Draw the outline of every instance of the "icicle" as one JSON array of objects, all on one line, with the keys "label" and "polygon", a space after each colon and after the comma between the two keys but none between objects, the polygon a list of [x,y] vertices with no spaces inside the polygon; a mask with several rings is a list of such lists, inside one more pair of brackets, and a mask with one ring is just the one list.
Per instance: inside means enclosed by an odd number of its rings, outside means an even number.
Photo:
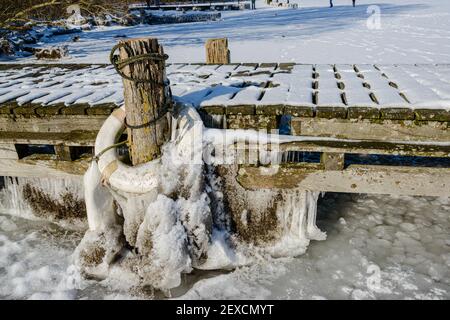
[{"label": "icicle", "polygon": [[326,238],[326,233],[322,232],[317,226],[316,224],[317,208],[317,203],[320,192],[309,192],[308,190],[307,194],[309,207],[308,205],[308,216],[307,235],[309,239],[314,240],[325,240]]},{"label": "icicle", "polygon": [[82,226],[85,216],[83,200],[83,187],[80,178],[65,178],[61,179],[43,178],[4,177],[4,187],[0,189],[0,211],[6,213],[27,218],[41,218],[65,224],[68,227],[78,228]]}]

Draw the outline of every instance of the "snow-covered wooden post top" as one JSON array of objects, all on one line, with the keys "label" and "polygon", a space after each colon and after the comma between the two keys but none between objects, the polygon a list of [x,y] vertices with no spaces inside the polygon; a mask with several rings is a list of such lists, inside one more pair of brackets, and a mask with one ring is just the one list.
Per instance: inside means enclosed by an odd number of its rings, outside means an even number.
[{"label": "snow-covered wooden post top", "polygon": [[230,64],[230,52],[228,49],[228,38],[219,38],[217,39],[208,39],[205,46],[206,48],[206,64]]},{"label": "snow-covered wooden post top", "polygon": [[124,97],[126,112],[126,124],[130,148],[130,154],[133,166],[153,160],[161,155],[161,147],[169,138],[169,128],[167,116],[171,105],[170,87],[165,72],[165,61],[167,57],[163,51],[163,47],[159,45],[157,39],[147,38],[122,40],[112,51],[119,50],[119,58],[110,57],[123,79],[124,89]]}]

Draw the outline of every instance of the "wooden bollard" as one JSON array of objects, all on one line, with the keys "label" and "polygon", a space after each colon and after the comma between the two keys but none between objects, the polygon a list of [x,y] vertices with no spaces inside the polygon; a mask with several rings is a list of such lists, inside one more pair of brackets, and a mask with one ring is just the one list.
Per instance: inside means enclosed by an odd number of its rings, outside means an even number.
[{"label": "wooden bollard", "polygon": [[230,64],[230,52],[228,48],[228,38],[219,38],[217,39],[208,39],[205,46],[206,48],[206,64]]},{"label": "wooden bollard", "polygon": [[[169,124],[166,116],[170,103],[170,91],[165,72],[165,61],[163,47],[159,45],[157,39],[148,38],[121,40],[118,45],[119,53],[118,70],[122,73],[124,89],[124,97],[126,112],[126,121],[132,164],[136,165],[148,162],[157,158],[161,155],[161,147],[169,138]],[[141,55],[156,54],[151,57]]]}]

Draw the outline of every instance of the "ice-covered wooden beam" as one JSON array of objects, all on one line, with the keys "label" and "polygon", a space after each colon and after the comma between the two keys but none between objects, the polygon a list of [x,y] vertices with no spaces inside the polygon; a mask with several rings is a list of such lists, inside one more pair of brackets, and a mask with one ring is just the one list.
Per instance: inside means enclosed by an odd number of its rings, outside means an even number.
[{"label": "ice-covered wooden beam", "polygon": [[321,164],[281,165],[276,172],[263,167],[247,166],[241,166],[236,180],[245,188],[253,190],[278,188],[282,189],[297,188],[301,190],[333,192],[401,195],[450,197],[450,170],[446,168],[406,167],[358,165],[352,165],[344,170],[324,170]]}]

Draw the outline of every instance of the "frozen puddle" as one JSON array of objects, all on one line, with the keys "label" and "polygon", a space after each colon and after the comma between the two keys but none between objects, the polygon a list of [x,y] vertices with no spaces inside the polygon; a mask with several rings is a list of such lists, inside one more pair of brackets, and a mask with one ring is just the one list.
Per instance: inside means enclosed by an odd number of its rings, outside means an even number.
[{"label": "frozen puddle", "polygon": [[[318,226],[329,235],[327,241],[311,242],[306,254],[294,259],[262,260],[254,265],[240,268],[230,273],[214,272],[199,272],[183,277],[185,285],[172,291],[172,296],[190,299],[212,298],[219,299],[269,298],[280,299],[373,299],[377,298],[424,299],[450,299],[450,283],[449,273],[450,259],[450,199],[442,199],[335,194],[328,194],[318,202]],[[148,298],[152,296],[126,287],[126,279],[121,283],[116,280],[94,281],[83,280],[71,264],[71,255],[83,234],[79,232],[67,231],[53,224],[22,219],[0,214],[0,297],[19,299],[81,299]]]}]

